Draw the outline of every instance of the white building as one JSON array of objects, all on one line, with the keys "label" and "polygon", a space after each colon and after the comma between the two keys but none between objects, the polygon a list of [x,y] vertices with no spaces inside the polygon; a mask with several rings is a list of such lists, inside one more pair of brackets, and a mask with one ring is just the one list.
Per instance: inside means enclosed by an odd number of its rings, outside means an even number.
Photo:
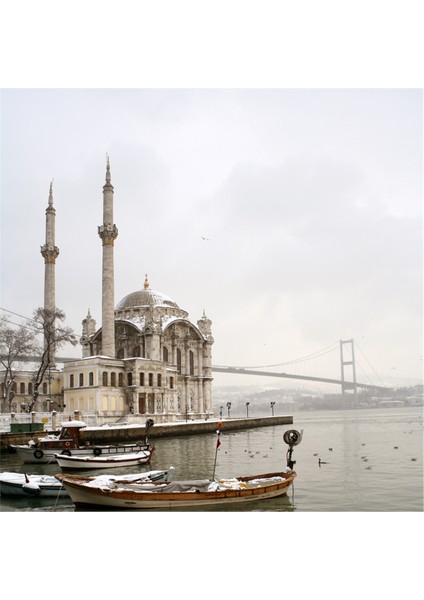
[{"label": "white building", "polygon": [[[82,358],[65,364],[62,372],[52,364],[51,376],[54,372],[55,391],[60,388],[52,408],[65,408],[66,412],[80,411],[84,414],[95,414],[105,417],[117,417],[128,414],[151,416],[157,423],[192,418],[206,418],[213,415],[212,404],[211,347],[213,343],[210,321],[204,313],[196,325],[189,320],[188,313],[164,294],[151,289],[146,275],[143,289],[130,293],[114,306],[114,244],[119,232],[113,221],[113,199],[114,189],[111,182],[110,166],[108,158],[105,184],[103,188],[103,225],[97,228],[103,247],[102,282],[102,326],[98,328],[89,311],[82,323]],[[52,190],[50,185],[49,204],[46,213],[46,244],[42,248],[42,254],[45,259],[45,308],[50,308],[55,295],[55,262],[59,252],[55,244],[55,214]],[[16,411],[28,399],[29,381],[27,372],[24,386],[18,373],[16,379],[14,406]],[[44,393],[52,390],[45,385],[34,410],[45,410],[47,397]],[[54,251],[47,252],[51,245]]]}]

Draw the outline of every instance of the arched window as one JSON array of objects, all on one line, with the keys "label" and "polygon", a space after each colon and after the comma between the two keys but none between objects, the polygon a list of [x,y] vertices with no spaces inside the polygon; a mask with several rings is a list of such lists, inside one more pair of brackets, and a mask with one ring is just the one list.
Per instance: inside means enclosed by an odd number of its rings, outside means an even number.
[{"label": "arched window", "polygon": [[169,378],[169,383],[170,389],[173,389],[174,387],[174,378],[172,377]]},{"label": "arched window", "polygon": [[132,386],[132,372],[128,372],[127,375],[127,384],[128,386]]},{"label": "arched window", "polygon": [[123,359],[124,357],[124,348],[123,350],[122,348],[118,350],[117,354],[117,358],[119,359]]},{"label": "arched window", "polygon": [[69,384],[72,389],[74,386],[74,374],[71,374],[70,377],[70,384]]},{"label": "arched window", "polygon": [[104,386],[108,386],[108,374],[107,372],[103,372],[102,375],[102,385]]},{"label": "arched window", "polygon": [[91,372],[89,374],[89,385],[92,386],[94,385],[94,374],[95,373]]},{"label": "arched window", "polygon": [[157,383],[158,387],[161,387],[162,385],[162,375],[159,373],[157,376]]},{"label": "arched window", "polygon": [[33,385],[31,381],[29,384],[28,382],[28,394],[32,394],[33,392]]},{"label": "arched window", "polygon": [[20,384],[20,394],[25,394],[25,384],[26,383],[22,382]]},{"label": "arched window", "polygon": [[111,374],[111,385],[112,387],[116,387],[116,374],[117,373],[113,372]]},{"label": "arched window", "polygon": [[123,387],[123,373],[121,372],[119,373],[118,374],[118,385],[119,387]]},{"label": "arched window", "polygon": [[178,373],[181,373],[182,361],[181,355],[181,351],[178,347],[177,349],[177,367]]},{"label": "arched window", "polygon": [[135,346],[137,347],[133,348],[133,357],[139,357],[141,356],[140,351],[140,346]]},{"label": "arched window", "polygon": [[168,357],[169,355],[167,347],[164,346],[163,349],[163,361],[167,363],[168,363]]},{"label": "arched window", "polygon": [[189,363],[190,375],[194,375],[194,354],[190,349],[189,354]]},{"label": "arched window", "polygon": [[145,376],[144,372],[140,372],[139,375],[139,384],[140,386],[144,386],[145,384]]},{"label": "arched window", "polygon": [[153,384],[153,373],[149,373],[148,377],[149,379],[149,386],[151,386],[152,388]]},{"label": "arched window", "polygon": [[79,375],[79,387],[83,387],[84,385],[84,375],[85,374],[81,373]]},{"label": "arched window", "polygon": [[44,382],[43,385],[43,394],[47,394],[47,382]]}]

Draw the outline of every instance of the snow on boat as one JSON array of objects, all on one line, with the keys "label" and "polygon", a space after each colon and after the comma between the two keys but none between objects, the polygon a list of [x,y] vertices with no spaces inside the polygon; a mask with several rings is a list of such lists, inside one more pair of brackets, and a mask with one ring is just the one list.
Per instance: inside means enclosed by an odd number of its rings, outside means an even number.
[{"label": "snow on boat", "polygon": [[[0,489],[1,495],[14,496],[33,496],[56,497],[68,496],[67,490],[57,478],[53,476],[43,475],[31,475],[12,472],[4,472],[0,474]],[[175,470],[171,465],[167,470],[156,470],[133,474],[123,475],[114,475],[105,474],[90,478],[93,486],[106,487],[115,485],[119,482],[125,482],[126,484],[143,482],[172,481]]]},{"label": "snow on boat", "polygon": [[93,483],[93,479],[76,475],[57,474],[56,476],[63,484],[76,507],[81,508],[94,507],[110,509],[154,509],[179,510],[183,508],[204,508],[233,505],[272,498],[285,495],[291,486],[296,476],[295,472],[287,468],[287,471],[227,479],[160,482],[130,482],[116,481],[111,485],[100,486],[97,482]]},{"label": "snow on boat", "polygon": [[0,491],[1,495],[16,496],[38,496],[49,497],[68,496],[67,492],[62,483],[58,481],[56,477],[45,475],[31,475],[12,472],[2,472],[0,475]]},{"label": "snow on boat", "polygon": [[84,455],[98,456],[115,454],[134,453],[142,451],[147,452],[151,452],[152,448],[147,441],[147,433],[154,423],[152,419],[146,420],[145,434],[145,438],[143,442],[135,442],[130,444],[102,445],[90,445],[81,441],[80,431],[87,427],[86,422],[74,420],[62,423],[59,435],[48,435],[40,439],[36,442],[32,441],[24,445],[10,445],[11,449],[15,451],[24,463],[50,463],[55,462],[55,454],[61,454],[65,456]]},{"label": "snow on boat", "polygon": [[117,453],[107,453],[99,456],[89,455],[84,455],[68,456],[61,454],[55,454],[55,460],[62,469],[76,469],[80,470],[87,469],[100,469],[122,467],[129,467],[150,462],[153,451],[153,447],[151,450],[142,451],[134,453],[125,453],[121,454]]}]

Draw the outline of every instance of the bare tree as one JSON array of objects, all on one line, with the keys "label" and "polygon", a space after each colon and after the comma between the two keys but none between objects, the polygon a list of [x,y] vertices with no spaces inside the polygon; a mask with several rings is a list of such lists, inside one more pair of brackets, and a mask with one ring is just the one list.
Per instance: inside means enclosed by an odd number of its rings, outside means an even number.
[{"label": "bare tree", "polygon": [[57,307],[53,310],[39,308],[34,311],[33,326],[42,337],[44,342],[43,350],[39,367],[34,379],[33,394],[31,401],[28,407],[28,412],[31,412],[39,396],[39,389],[47,370],[55,365],[52,364],[52,358],[60,347],[68,343],[74,346],[77,344],[78,339],[72,328],[63,326],[61,323],[65,320],[65,313]]},{"label": "bare tree", "polygon": [[12,328],[6,316],[0,317],[0,363],[4,368],[1,389],[1,396],[5,406],[11,412],[12,403],[15,395],[15,386],[16,370],[20,368],[23,357],[40,354],[40,347],[36,339],[34,329],[27,326],[22,325],[17,328]]}]

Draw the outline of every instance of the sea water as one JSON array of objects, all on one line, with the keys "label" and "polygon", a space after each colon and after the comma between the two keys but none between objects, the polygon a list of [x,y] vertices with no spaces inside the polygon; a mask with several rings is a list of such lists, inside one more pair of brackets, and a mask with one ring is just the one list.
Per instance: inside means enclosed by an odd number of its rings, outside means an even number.
[{"label": "sea water", "polygon": [[[318,411],[300,411],[293,414],[293,425],[283,425],[226,432],[222,430],[219,449],[216,434],[189,435],[170,438],[150,438],[155,448],[150,466],[121,469],[118,473],[131,473],[175,466],[175,479],[226,478],[277,471],[286,465],[287,447],[283,440],[283,434],[288,428],[304,432],[301,443],[294,448],[293,457],[297,476],[293,488],[286,497],[268,500],[230,509],[220,508],[219,511],[267,512],[423,512],[423,407],[403,408]],[[41,498],[31,497],[13,498],[2,496],[0,504],[1,511],[14,511],[73,512],[75,507],[69,499]],[[1,471],[54,474],[61,471],[57,465],[23,465],[16,454],[1,454]],[[98,471],[86,474],[96,475]]]}]

